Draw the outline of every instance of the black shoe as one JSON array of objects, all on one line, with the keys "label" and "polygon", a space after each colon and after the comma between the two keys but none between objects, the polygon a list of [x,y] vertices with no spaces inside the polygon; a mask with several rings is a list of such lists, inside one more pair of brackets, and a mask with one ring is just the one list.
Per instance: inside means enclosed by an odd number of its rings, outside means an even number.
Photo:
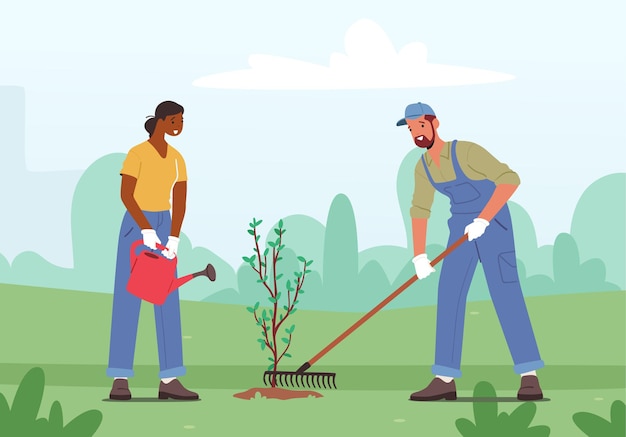
[{"label": "black shoe", "polygon": [[112,400],[131,400],[131,393],[128,387],[128,379],[114,379],[111,391],[109,397]]},{"label": "black shoe", "polygon": [[521,385],[519,390],[517,394],[517,399],[525,401],[530,401],[543,399],[543,395],[537,376],[532,375],[528,375],[521,378]]},{"label": "black shoe", "polygon": [[454,380],[448,383],[436,377],[430,383],[425,389],[411,394],[410,400],[415,401],[434,401],[443,399],[448,400],[457,400],[456,388]]},{"label": "black shoe", "polygon": [[161,382],[159,386],[158,399],[164,399],[191,400],[196,400],[200,398],[197,393],[188,390],[182,385],[178,379],[175,379],[169,383],[165,383]]}]

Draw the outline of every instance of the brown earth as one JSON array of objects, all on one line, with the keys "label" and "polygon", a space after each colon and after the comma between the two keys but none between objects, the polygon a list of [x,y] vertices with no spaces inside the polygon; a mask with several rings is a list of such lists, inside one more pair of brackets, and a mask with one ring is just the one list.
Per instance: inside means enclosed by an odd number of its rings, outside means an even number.
[{"label": "brown earth", "polygon": [[284,400],[300,398],[306,398],[310,396],[319,397],[323,396],[319,393],[314,391],[304,390],[292,390],[276,387],[266,387],[262,388],[252,388],[240,393],[233,394],[234,397],[247,400],[254,399],[257,393],[268,399],[275,399]]}]

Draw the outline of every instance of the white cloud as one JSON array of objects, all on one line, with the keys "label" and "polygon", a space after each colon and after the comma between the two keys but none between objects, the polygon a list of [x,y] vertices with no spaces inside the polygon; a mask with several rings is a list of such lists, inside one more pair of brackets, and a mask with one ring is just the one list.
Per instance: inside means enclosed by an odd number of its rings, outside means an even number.
[{"label": "white cloud", "polygon": [[396,51],[390,39],[380,26],[373,21],[364,19],[358,21],[347,30],[345,38],[345,53],[331,53],[329,66],[321,65],[290,58],[261,54],[254,54],[249,57],[250,69],[213,74],[193,80],[193,86],[224,89],[291,90],[367,89],[451,86],[490,83],[510,80],[515,77],[509,74],[479,69],[448,65],[427,63],[427,47],[421,42],[413,42]]}]

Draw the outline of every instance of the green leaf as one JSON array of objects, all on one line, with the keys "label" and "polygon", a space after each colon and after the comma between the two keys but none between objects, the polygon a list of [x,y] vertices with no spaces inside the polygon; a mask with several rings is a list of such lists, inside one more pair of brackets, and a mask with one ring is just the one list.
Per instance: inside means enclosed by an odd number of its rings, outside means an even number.
[{"label": "green leaf", "polygon": [[269,253],[269,248],[266,248],[264,251],[264,256],[267,256]]},{"label": "green leaf", "polygon": [[278,262],[279,261],[283,259],[284,258],[280,256],[278,257],[277,257],[276,261]]},{"label": "green leaf", "polygon": [[276,243],[271,241],[269,241],[268,240],[267,245],[273,248],[276,246]]},{"label": "green leaf", "polygon": [[250,235],[254,235],[254,230],[250,229],[247,231]]},{"label": "green leaf", "polygon": [[301,262],[302,262],[306,263],[306,259],[304,257],[300,256],[298,256],[297,259]]},{"label": "green leaf", "polygon": [[283,276],[282,272],[280,275],[279,273],[276,277],[276,280],[278,280],[283,277]]},{"label": "green leaf", "polygon": [[102,421],[102,413],[97,410],[89,410],[76,417],[63,428],[63,436],[73,437],[92,436],[95,434]]},{"label": "green leaf", "polygon": [[288,353],[285,353],[284,356],[290,358],[292,357],[292,355]]},{"label": "green leaf", "polygon": [[311,273],[311,270],[305,270],[304,273],[306,274]]},{"label": "green leaf", "polygon": [[285,337],[284,338],[283,336],[282,341],[287,344],[289,343],[289,339]]},{"label": "green leaf", "polygon": [[276,228],[274,228],[274,232],[278,235],[280,236],[281,234],[280,229]]},{"label": "green leaf", "polygon": [[573,420],[580,430],[589,436],[614,436],[611,424],[605,419],[595,414],[587,412],[581,412],[573,414]]},{"label": "green leaf", "polygon": [[252,255],[250,258],[250,264],[253,264],[254,263],[256,259],[256,255]]},{"label": "green leaf", "polygon": [[280,219],[278,225],[279,228],[282,228],[283,226],[283,221],[284,220]]},{"label": "green leaf", "polygon": [[269,365],[267,369],[269,370],[273,370],[274,366],[273,362],[272,364]]},{"label": "green leaf", "polygon": [[1,392],[0,395],[0,424],[5,423],[7,422],[10,416],[10,408],[8,402],[5,397]]},{"label": "green leaf", "polygon": [[300,294],[304,294],[305,293],[304,289],[300,289],[298,293]]},{"label": "green leaf", "polygon": [[456,427],[463,437],[478,437],[477,429],[475,425],[470,420],[463,418],[458,418],[455,423]]},{"label": "green leaf", "polygon": [[254,305],[254,310],[257,310],[259,307],[260,303],[259,302],[255,302],[257,303]]},{"label": "green leaf", "polygon": [[[475,422],[476,426],[480,429],[484,429],[493,428],[498,416],[498,406],[497,402],[483,401],[485,402],[474,402],[473,406]],[[494,387],[489,382],[481,381],[475,385],[473,394],[474,398],[487,398],[496,399],[496,393]]]},{"label": "green leaf", "polygon": [[617,427],[616,432],[619,431],[619,435],[626,435],[626,405],[622,400],[617,400],[612,403],[610,413],[611,422]]},{"label": "green leaf", "polygon": [[288,311],[289,309],[287,305],[284,305],[283,308],[285,311]]},{"label": "green leaf", "polygon": [[296,289],[292,286],[291,281],[292,280],[287,280],[286,284],[286,288],[290,291],[294,291]]},{"label": "green leaf", "polygon": [[277,301],[280,300],[281,296],[282,296],[282,292],[278,292],[276,296],[276,299]]},{"label": "green leaf", "polygon": [[260,240],[261,236],[259,235],[258,234],[255,238],[255,242],[259,243],[257,242]]},{"label": "green leaf", "polygon": [[309,266],[313,263],[313,260],[308,260],[310,261],[307,261],[305,265],[308,267]]},{"label": "green leaf", "polygon": [[274,362],[274,358],[272,357],[268,357],[268,360],[272,362]]},{"label": "green leaf", "polygon": [[272,304],[276,303],[277,301],[278,300],[274,297],[269,296],[268,299]]},{"label": "green leaf", "polygon": [[262,224],[263,220],[259,220],[256,222],[256,226],[258,226]]},{"label": "green leaf", "polygon": [[295,324],[293,324],[290,328],[286,328],[286,332],[289,334],[292,334],[294,332],[295,328]]},{"label": "green leaf", "polygon": [[300,278],[302,275],[302,273],[300,272],[294,272],[294,275],[298,278]]},{"label": "green leaf", "polygon": [[291,314],[294,314],[297,310],[297,308],[293,307],[291,311]]},{"label": "green leaf", "polygon": [[283,245],[282,243],[278,248],[279,251],[282,251],[285,247],[284,243]]},{"label": "green leaf", "polygon": [[518,406],[510,415],[510,420],[509,422],[512,429],[517,429],[519,430],[528,428],[534,417],[536,413],[536,404],[531,402],[527,402]]},{"label": "green leaf", "polygon": [[543,425],[541,426],[534,426],[527,429],[525,434],[523,435],[526,437],[549,437],[550,433],[550,427]]},{"label": "green leaf", "polygon": [[54,429],[56,433],[60,433],[63,428],[63,417],[61,405],[58,401],[54,401],[51,406],[50,411],[49,417],[48,422],[49,420],[49,426]]},{"label": "green leaf", "polygon": [[262,351],[266,348],[266,344],[264,339],[259,339],[257,340],[260,344],[260,346]]},{"label": "green leaf", "polygon": [[248,257],[243,256],[242,258],[245,263],[250,263],[250,258]]},{"label": "green leaf", "polygon": [[247,307],[247,309],[250,313],[254,313],[254,308],[250,307]]},{"label": "green leaf", "polygon": [[38,367],[32,367],[25,375],[20,383],[14,397],[11,410],[13,422],[21,425],[34,423],[37,417],[41,404],[43,396],[45,381],[44,371]]}]

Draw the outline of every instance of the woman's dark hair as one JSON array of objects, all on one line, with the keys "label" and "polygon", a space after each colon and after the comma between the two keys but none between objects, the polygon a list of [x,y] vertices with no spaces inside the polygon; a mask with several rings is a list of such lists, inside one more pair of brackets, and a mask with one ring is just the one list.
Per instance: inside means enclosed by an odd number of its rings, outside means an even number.
[{"label": "woman's dark hair", "polygon": [[152,135],[156,127],[157,120],[160,119],[164,120],[168,116],[175,115],[180,113],[184,113],[184,107],[175,102],[171,101],[163,101],[156,107],[154,116],[148,118],[144,125],[145,128],[149,135]]}]

